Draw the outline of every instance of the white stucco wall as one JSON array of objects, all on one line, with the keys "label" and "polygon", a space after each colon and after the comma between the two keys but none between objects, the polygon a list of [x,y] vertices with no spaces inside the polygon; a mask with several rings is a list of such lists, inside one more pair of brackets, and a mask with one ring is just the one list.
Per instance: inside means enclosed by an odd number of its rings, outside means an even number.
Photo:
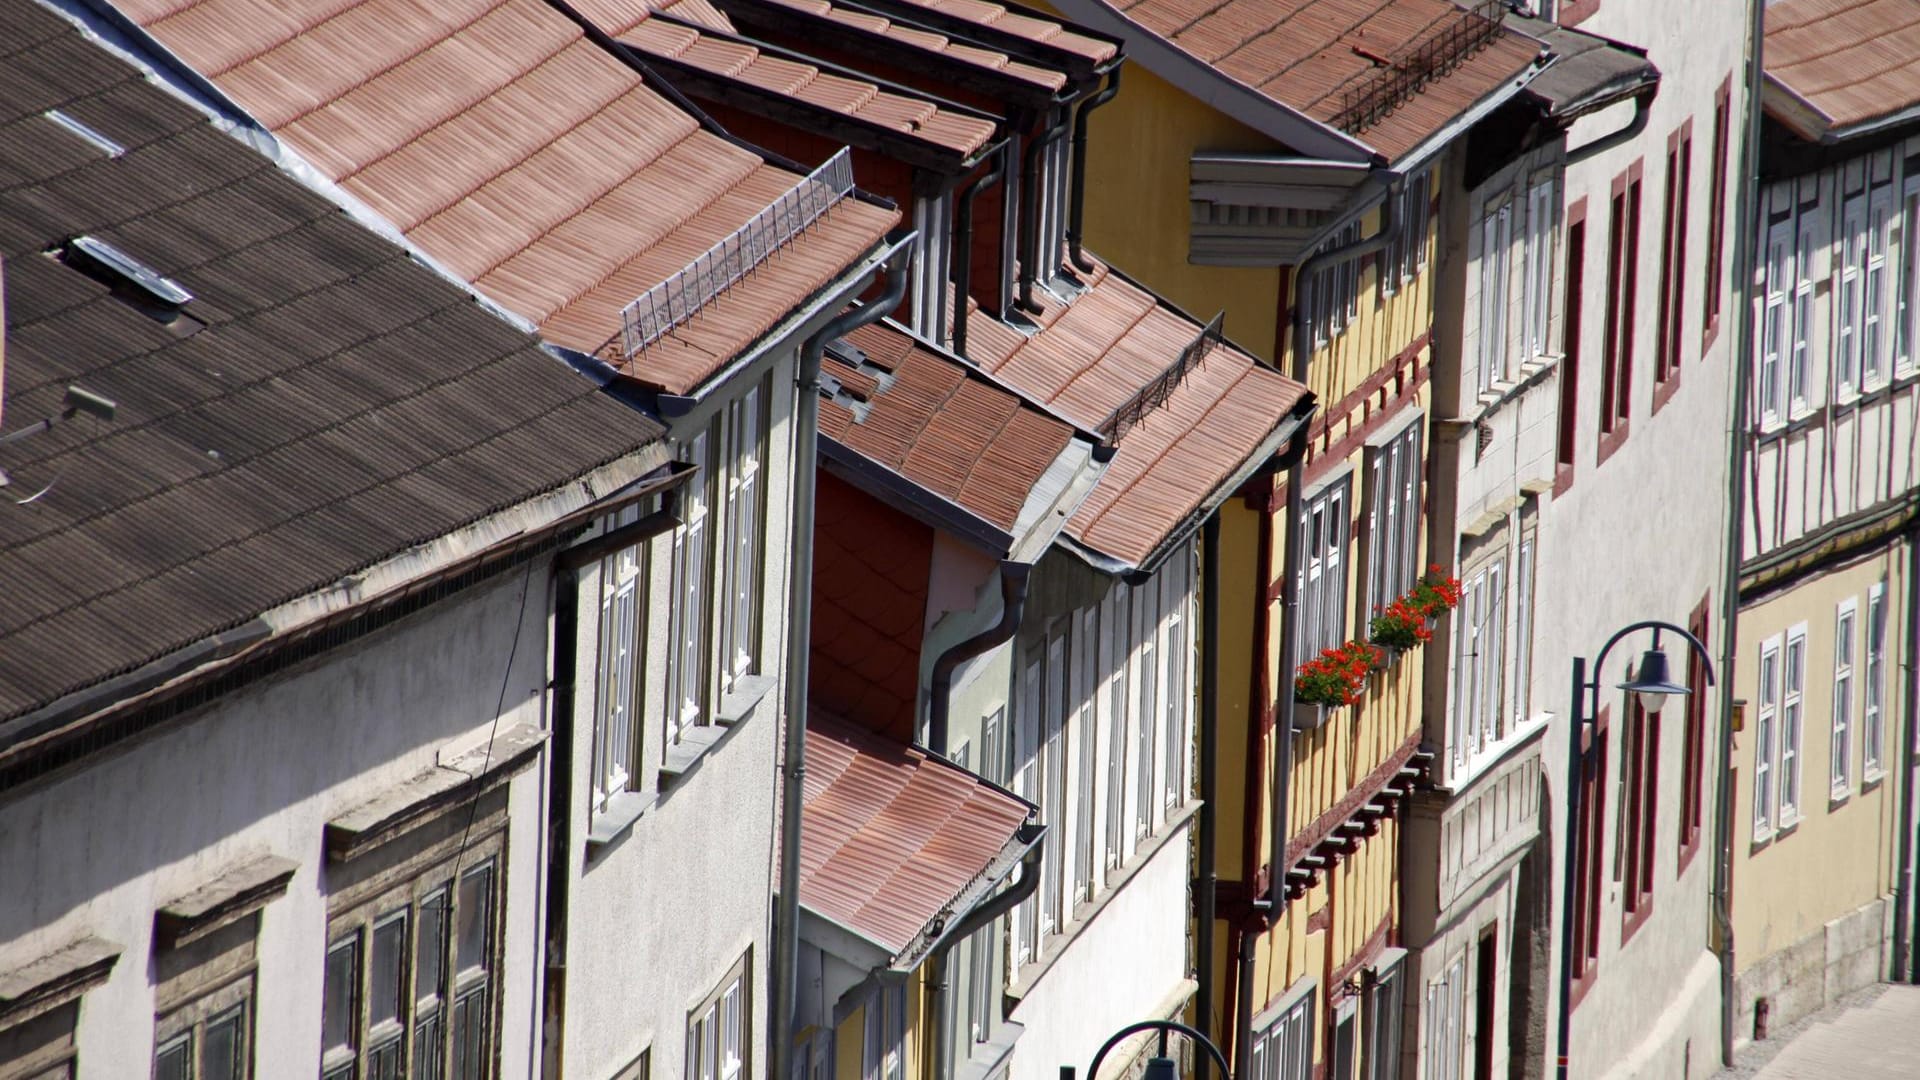
[{"label": "white stucco wall", "polygon": [[[588,566],[580,574],[570,828],[566,994],[562,1055],[565,1076],[606,1080],[648,1051],[651,1076],[670,1079],[683,1076],[688,1018],[742,956],[750,954],[749,1075],[764,1076],[780,780],[777,768],[783,737],[793,465],[793,360],[791,351],[776,362],[765,385],[771,390],[767,459],[760,475],[765,488],[765,579],[760,620],[760,673],[777,681],[753,711],[621,835],[603,846],[588,847],[599,624],[600,568]],[[655,793],[664,752],[672,532],[652,540],[640,760],[635,789]],[[720,506],[710,509],[709,528],[721,527]]]},{"label": "white stucco wall", "polygon": [[[1731,76],[1733,129],[1728,175],[1739,175],[1745,5],[1726,3],[1676,5],[1646,0],[1607,0],[1579,28],[1647,48],[1663,79],[1646,128],[1638,137],[1568,169],[1565,199],[1587,201],[1585,290],[1575,471],[1572,486],[1541,510],[1534,663],[1541,701],[1556,714],[1544,751],[1555,855],[1566,856],[1567,675],[1574,655],[1591,658],[1616,628],[1654,617],[1682,625],[1704,597],[1719,602],[1726,554],[1726,459],[1735,303],[1725,296],[1718,336],[1702,356],[1702,297],[1708,239],[1714,94]],[[1573,1012],[1572,1075],[1682,1076],[1687,1061],[1697,1075],[1717,1059],[1719,1002],[1708,925],[1711,859],[1695,858],[1676,877],[1680,763],[1684,728],[1677,712],[1662,724],[1653,913],[1623,946],[1620,886],[1612,871],[1625,710],[1617,691],[1602,693],[1612,717],[1597,982]],[[1610,184],[1637,159],[1644,167],[1629,437],[1607,461],[1597,464]],[[1680,387],[1659,412],[1652,413],[1667,137],[1689,117],[1692,121],[1692,170]],[[1567,141],[1570,153],[1628,122],[1632,106],[1619,105],[1577,123]],[[1619,682],[1645,637],[1618,647],[1596,677],[1606,687]],[[1729,285],[1733,274],[1735,192],[1729,190],[1724,264]],[[1709,708],[1705,741],[1711,755],[1719,743],[1720,716]],[[1709,643],[1718,651],[1730,629],[1713,620]],[[1715,774],[1706,769],[1703,805],[1714,806]],[[1669,641],[1669,656],[1682,671],[1682,652]],[[1555,968],[1561,963],[1556,899]],[[1558,1008],[1557,977],[1549,1016]]]},{"label": "white stucco wall", "polygon": [[[506,682],[500,726],[544,723],[546,562],[534,562],[525,613],[515,624],[525,569],[516,569],[267,681],[239,692],[82,767],[80,771],[0,804],[0,856],[5,902],[0,904],[0,970],[10,970],[88,933],[124,948],[107,982],[84,995],[76,1037],[80,1077],[138,1077],[152,1073],[154,999],[152,937],[155,910],[253,857],[271,854],[299,863],[287,893],[264,907],[256,946],[255,1075],[317,1075],[320,1052],[322,970],[327,942],[327,867],[321,839],[326,821],[434,766],[438,753],[467,750],[485,739]],[[541,822],[542,770],[537,762],[512,781],[509,792],[502,994],[502,1077],[531,1076],[537,1011],[538,869],[544,857]]]},{"label": "white stucco wall", "polygon": [[1118,1029],[1137,1020],[1163,1017],[1167,999],[1187,976],[1186,917],[1189,824],[1181,826],[1110,899],[1053,965],[1028,990],[1010,1018],[1028,1028],[1013,1051],[1010,1080],[1057,1080],[1061,1065],[1073,1065],[1081,1076],[1101,1044]]}]

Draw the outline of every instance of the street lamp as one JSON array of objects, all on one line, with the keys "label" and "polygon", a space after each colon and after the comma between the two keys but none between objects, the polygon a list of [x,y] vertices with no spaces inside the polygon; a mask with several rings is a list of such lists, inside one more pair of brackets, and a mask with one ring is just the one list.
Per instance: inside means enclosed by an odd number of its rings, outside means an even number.
[{"label": "street lamp", "polygon": [[[1086,1074],[1086,1080],[1096,1080],[1099,1067],[1110,1051],[1126,1038],[1141,1031],[1153,1030],[1159,1033],[1157,1052],[1146,1064],[1144,1080],[1178,1080],[1178,1067],[1168,1053],[1169,1033],[1180,1033],[1203,1048],[1218,1066],[1223,1080],[1232,1075],[1225,1056],[1213,1041],[1197,1029],[1175,1021],[1147,1020],[1127,1025],[1112,1035],[1101,1047],[1092,1060]],[[1074,1080],[1073,1066],[1061,1066],[1059,1080]],[[1206,1072],[1204,1067],[1195,1071],[1200,1080],[1204,1080]]]},{"label": "street lamp", "polygon": [[1581,826],[1581,782],[1588,751],[1583,743],[1587,726],[1598,713],[1601,671],[1610,649],[1627,635],[1646,629],[1653,630],[1653,640],[1631,677],[1615,686],[1632,695],[1645,713],[1657,714],[1669,697],[1691,695],[1691,688],[1672,680],[1667,655],[1661,647],[1661,633],[1668,630],[1681,637],[1700,658],[1706,683],[1713,686],[1714,676],[1710,655],[1702,642],[1687,630],[1664,621],[1646,620],[1624,627],[1609,638],[1592,667],[1593,679],[1587,677],[1587,661],[1582,657],[1573,658],[1572,706],[1568,756],[1566,835],[1563,878],[1560,992],[1558,1031],[1557,1077],[1566,1080],[1569,1068],[1572,973],[1575,944],[1573,910],[1578,881],[1575,855]]}]

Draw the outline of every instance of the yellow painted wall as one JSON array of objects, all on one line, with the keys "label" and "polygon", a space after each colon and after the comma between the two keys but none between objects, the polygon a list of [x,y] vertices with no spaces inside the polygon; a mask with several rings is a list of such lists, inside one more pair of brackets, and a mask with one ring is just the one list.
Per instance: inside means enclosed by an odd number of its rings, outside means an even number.
[{"label": "yellow painted wall", "polygon": [[1278,268],[1234,268],[1191,265],[1188,261],[1190,159],[1195,151],[1280,152],[1280,146],[1195,100],[1138,64],[1127,64],[1120,94],[1090,118],[1084,228],[1088,249],[1204,321],[1224,309],[1226,335],[1263,360],[1273,360],[1280,277]]},{"label": "yellow painted wall", "polygon": [[[1873,558],[1806,580],[1790,591],[1743,608],[1739,616],[1739,654],[1735,666],[1736,696],[1746,700],[1745,729],[1735,735],[1733,893],[1738,965],[1742,973],[1824,929],[1826,924],[1893,892],[1898,840],[1899,753],[1906,737],[1903,659],[1913,655],[1914,644],[1906,640],[1906,546],[1894,543]],[[1754,767],[1759,700],[1758,671],[1762,643],[1804,621],[1808,632],[1801,745],[1800,821],[1757,844],[1753,838]],[[1885,779],[1864,783],[1860,724],[1864,709],[1866,624],[1869,587],[1886,580],[1887,628],[1883,702],[1887,715],[1882,743]],[[1852,790],[1844,801],[1831,801],[1831,753],[1836,610],[1849,596],[1857,601],[1853,677],[1855,681],[1851,757]]]}]

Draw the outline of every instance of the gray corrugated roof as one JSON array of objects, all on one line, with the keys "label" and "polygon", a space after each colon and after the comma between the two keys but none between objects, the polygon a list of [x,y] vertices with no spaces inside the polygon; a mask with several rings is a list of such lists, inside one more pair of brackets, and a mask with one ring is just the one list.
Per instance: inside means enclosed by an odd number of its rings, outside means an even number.
[{"label": "gray corrugated roof", "polygon": [[[114,423],[78,419],[0,449],[0,465],[13,479],[0,493],[0,715],[10,718],[219,632],[380,560],[572,480],[661,438],[660,426],[612,401],[525,335],[316,196],[36,4],[0,3],[0,258],[4,258],[7,348],[5,414],[10,431],[58,411],[65,387],[74,383],[119,402]],[[183,339],[44,252],[77,233],[105,238],[195,295],[186,309],[207,327]],[[128,149],[115,158],[43,115],[55,106]],[[28,506],[14,503],[52,480],[53,488]]]},{"label": "gray corrugated roof", "polygon": [[1646,57],[1646,51],[1596,35],[1536,18],[1508,15],[1505,25],[1544,42],[1554,55],[1554,61],[1526,87],[1525,93],[1545,104],[1549,116],[1571,119],[1582,112],[1620,100],[1658,82],[1659,71]]}]

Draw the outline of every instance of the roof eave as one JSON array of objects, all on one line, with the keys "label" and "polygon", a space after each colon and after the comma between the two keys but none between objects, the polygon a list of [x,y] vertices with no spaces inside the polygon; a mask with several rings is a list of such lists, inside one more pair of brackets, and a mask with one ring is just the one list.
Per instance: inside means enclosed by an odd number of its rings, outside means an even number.
[{"label": "roof eave", "polygon": [[888,18],[977,42],[992,49],[1063,73],[1074,83],[1088,87],[1125,61],[1126,51],[1124,38],[1054,17],[1050,13],[1005,0],[1001,4],[1012,13],[1040,21],[1049,21],[1081,36],[1103,41],[1114,46],[1115,54],[1106,60],[1095,60],[1082,54],[906,0],[839,0],[849,8],[872,11]]},{"label": "roof eave", "polygon": [[896,973],[909,973],[919,967],[946,936],[946,931],[993,893],[1020,864],[1042,834],[1041,830],[1023,827],[1016,829],[983,871],[967,884],[939,914],[922,927],[920,931],[889,963],[889,968]]},{"label": "roof eave", "polygon": [[1061,536],[1061,546],[1101,572],[1131,580],[1143,579],[1157,572],[1161,564],[1196,532],[1244,484],[1269,463],[1292,438],[1310,422],[1317,403],[1312,391],[1306,391],[1268,435],[1218,484],[1137,562],[1102,551],[1071,535]]},{"label": "roof eave", "polygon": [[821,437],[822,465],[833,474],[906,515],[982,550],[996,558],[1005,558],[1014,546],[1014,535],[965,507],[823,432]]},{"label": "roof eave", "polygon": [[1467,109],[1459,113],[1413,148],[1392,160],[1391,167],[1396,172],[1408,174],[1418,169],[1476,124],[1523,91],[1529,83],[1545,69],[1552,58],[1552,53],[1543,49],[1526,67],[1483,96]]},{"label": "roof eave", "polygon": [[1362,162],[1378,160],[1383,156],[1365,142],[1303,113],[1223,73],[1099,0],[1053,0],[1053,5],[1074,22],[1123,39],[1132,58],[1178,88],[1219,111],[1303,155]]},{"label": "roof eave", "polygon": [[1762,92],[1762,106],[1764,111],[1794,135],[1810,143],[1825,143],[1834,141],[1830,117],[1802,95],[1771,72],[1766,72],[1764,78]]}]

